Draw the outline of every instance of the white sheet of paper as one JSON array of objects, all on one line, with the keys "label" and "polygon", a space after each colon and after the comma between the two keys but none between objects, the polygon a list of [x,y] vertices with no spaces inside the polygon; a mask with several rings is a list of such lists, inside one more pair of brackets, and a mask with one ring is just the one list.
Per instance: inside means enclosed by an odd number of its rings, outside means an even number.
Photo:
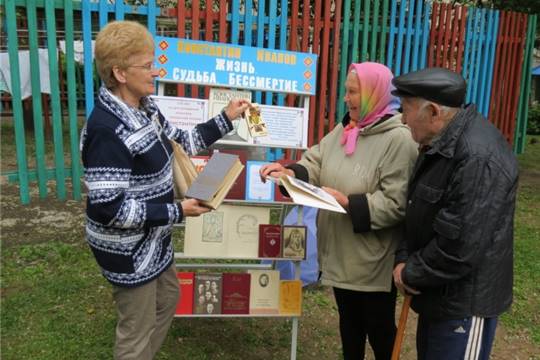
[{"label": "white sheet of paper", "polygon": [[208,101],[204,99],[198,99],[178,97],[160,96],[151,96],[166,119],[173,125],[183,130],[191,130],[198,124],[208,121]]},{"label": "white sheet of paper", "polygon": [[253,142],[262,146],[276,146],[298,148],[307,148],[307,140],[308,118],[304,108],[264,105],[260,104],[261,113],[267,127],[267,136],[259,138],[254,138]]}]

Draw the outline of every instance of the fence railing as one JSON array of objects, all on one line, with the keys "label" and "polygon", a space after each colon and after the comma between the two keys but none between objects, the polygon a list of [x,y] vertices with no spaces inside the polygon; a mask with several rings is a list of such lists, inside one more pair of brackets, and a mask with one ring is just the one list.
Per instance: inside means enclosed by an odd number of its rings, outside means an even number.
[{"label": "fence railing", "polygon": [[496,54],[495,59],[493,86],[491,90],[491,96],[492,100],[489,115],[490,120],[498,127],[510,143],[513,142],[516,123],[515,122],[519,97],[521,74],[524,60],[523,53],[527,32],[527,16],[523,14],[503,11],[501,12]]},{"label": "fence railing", "polygon": [[525,149],[527,125],[529,106],[529,100],[531,89],[532,65],[532,57],[536,35],[537,23],[537,14],[528,17],[527,37],[525,49],[523,57],[523,68],[521,80],[516,121],[516,128],[514,140],[514,151],[519,154],[523,153]]},{"label": "fence railing", "polygon": [[[77,73],[74,60],[74,36],[76,32],[73,19],[76,11],[80,12],[83,18],[82,35],[85,65],[84,69],[85,103],[87,115],[93,106],[94,92],[94,69],[92,65],[92,50],[91,45],[96,31],[92,25],[92,14],[99,14],[99,28],[107,23],[111,15],[118,19],[122,19],[124,14],[143,15],[148,19],[147,24],[150,29],[155,29],[156,18],[159,12],[154,0],[150,0],[146,6],[129,6],[120,1],[111,4],[106,0],[93,1],[51,0],[6,0],[0,2],[3,9],[9,56],[11,85],[11,106],[15,133],[17,169],[3,174],[11,181],[19,183],[21,203],[30,203],[30,183],[36,182],[39,190],[39,198],[47,198],[49,190],[47,186],[48,180],[54,180],[56,196],[62,200],[66,199],[68,190],[67,186],[70,181],[72,197],[77,200],[81,199],[81,189],[80,180],[82,173],[79,150],[79,135],[80,127],[77,116]],[[50,83],[50,106],[41,99],[41,82],[38,52],[38,33],[42,31],[38,24],[37,17],[38,11],[44,14],[48,60],[48,75]],[[33,133],[34,147],[33,154],[26,151],[29,147],[26,142],[20,76],[23,71],[31,74]],[[60,82],[64,75],[59,70],[59,65],[56,10],[62,10],[64,25],[66,84],[63,92],[60,91]],[[22,32],[28,33],[28,44],[30,69],[20,69],[18,35]],[[50,112],[52,120],[52,141],[53,163],[47,164],[47,146],[46,130],[43,118],[48,118]],[[27,28],[18,28],[17,19],[22,16],[27,18]],[[64,107],[61,101],[61,93],[65,93],[67,101]],[[35,169],[29,169],[28,163],[35,163]]]},{"label": "fence railing", "polygon": [[[344,84],[348,66],[351,62],[376,61],[387,65],[398,75],[430,66],[441,66],[462,73],[468,83],[467,101],[476,103],[480,111],[499,128],[518,153],[524,148],[530,81],[530,67],[536,16],[421,0],[335,0],[331,2],[319,0],[179,0],[177,8],[162,14],[155,0],[146,0],[144,6],[130,6],[121,1],[91,0],[0,0],[7,39],[10,64],[12,109],[16,147],[17,170],[1,174],[20,185],[21,202],[30,202],[30,184],[37,183],[40,198],[48,197],[47,181],[55,181],[57,198],[67,198],[69,181],[73,199],[81,199],[81,169],[78,146],[80,125],[77,116],[81,111],[77,98],[82,89],[74,60],[74,34],[82,33],[84,48],[84,112],[88,115],[92,111],[97,85],[92,53],[92,41],[100,28],[113,19],[135,18],[146,24],[152,33],[156,33],[158,15],[177,18],[176,32],[178,37],[315,53],[319,55],[317,74],[317,92],[310,102],[308,145],[316,144],[345,115]],[[33,146],[26,144],[18,65],[18,34],[27,30],[32,92],[33,133],[31,138]],[[51,84],[50,105],[41,103],[38,49],[38,13],[44,12]],[[298,99],[291,95],[285,96],[269,92],[254,92],[254,100],[261,103],[295,106]],[[58,39],[57,14],[62,14],[64,22],[65,62],[60,73],[57,48]],[[177,96],[208,97],[208,89],[194,85],[177,85]],[[43,118],[50,113],[52,121],[52,148],[48,143]],[[16,20],[22,17],[26,19],[27,28],[23,28]],[[74,18],[81,18],[81,29],[75,29]]]}]

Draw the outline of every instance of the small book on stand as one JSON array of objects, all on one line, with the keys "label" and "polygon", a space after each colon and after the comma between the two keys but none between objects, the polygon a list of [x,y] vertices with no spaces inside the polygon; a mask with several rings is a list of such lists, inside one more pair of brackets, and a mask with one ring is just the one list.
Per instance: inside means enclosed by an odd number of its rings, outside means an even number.
[{"label": "small book on stand", "polygon": [[222,303],[222,314],[249,314],[250,288],[250,281],[251,275],[247,273],[223,273],[223,280]]},{"label": "small book on stand", "polygon": [[301,280],[282,280],[280,283],[279,310],[281,315],[301,315],[302,301],[302,284]]},{"label": "small book on stand", "polygon": [[337,201],[334,197],[321,188],[291,176],[287,175],[282,175],[281,177],[277,178],[269,176],[265,179],[276,182],[287,190],[294,203],[301,205],[309,206],[342,213],[346,213],[346,211]]},{"label": "small book on stand", "polygon": [[283,225],[281,233],[282,233],[282,237],[281,241],[282,245],[282,254],[283,258],[287,258],[295,260],[304,260],[306,257],[306,251],[307,227],[302,225]]},{"label": "small book on stand", "polygon": [[194,198],[200,200],[202,204],[215,210],[220,205],[242,171],[244,167],[237,155],[215,152],[211,157],[201,173],[195,179],[189,188],[186,193],[186,197]]},{"label": "small book on stand", "polygon": [[192,314],[193,312],[193,296],[194,276],[194,272],[178,272],[177,277],[180,287],[180,297],[176,308],[175,315]]},{"label": "small book on stand", "polygon": [[254,270],[247,270],[251,274],[250,289],[250,314],[278,314],[279,310],[280,274],[278,270]]},{"label": "small book on stand", "polygon": [[196,274],[193,293],[194,297],[193,301],[194,305],[193,314],[220,314],[221,312],[222,277],[222,273],[206,273],[204,274]]},{"label": "small book on stand", "polygon": [[281,225],[259,224],[259,249],[258,256],[262,258],[276,258],[281,257]]},{"label": "small book on stand", "polygon": [[261,110],[258,104],[252,103],[250,107],[245,111],[244,116],[246,120],[248,129],[251,137],[260,137],[268,135],[267,127],[262,117]]},{"label": "small book on stand", "polygon": [[262,161],[247,161],[246,166],[246,182],[245,199],[249,201],[258,202],[274,202],[274,187],[275,185],[271,182],[265,182],[261,179],[260,172],[261,167],[269,163]]}]

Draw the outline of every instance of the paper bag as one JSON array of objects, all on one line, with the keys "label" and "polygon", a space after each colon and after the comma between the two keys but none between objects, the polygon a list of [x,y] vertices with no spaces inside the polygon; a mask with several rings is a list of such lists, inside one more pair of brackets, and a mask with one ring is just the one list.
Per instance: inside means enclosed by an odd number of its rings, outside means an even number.
[{"label": "paper bag", "polygon": [[184,198],[187,190],[191,185],[193,181],[197,176],[197,172],[194,165],[187,154],[179,144],[174,141],[170,141],[173,151],[172,169],[173,171],[173,185],[176,198]]}]

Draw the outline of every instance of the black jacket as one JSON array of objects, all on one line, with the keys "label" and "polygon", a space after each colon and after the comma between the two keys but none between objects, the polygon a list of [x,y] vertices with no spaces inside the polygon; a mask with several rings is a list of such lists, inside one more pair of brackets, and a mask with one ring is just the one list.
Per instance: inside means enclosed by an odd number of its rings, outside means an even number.
[{"label": "black jacket", "polygon": [[507,142],[496,128],[478,113],[473,104],[458,112],[441,135],[430,148],[421,152],[409,184],[405,224],[405,236],[396,254],[396,263],[407,262],[402,274],[403,283],[419,290],[421,294],[413,297],[412,306],[415,311],[428,318],[445,320],[471,316],[490,317],[498,315],[509,307],[512,301],[513,265],[513,223],[518,173],[517,161]]}]

